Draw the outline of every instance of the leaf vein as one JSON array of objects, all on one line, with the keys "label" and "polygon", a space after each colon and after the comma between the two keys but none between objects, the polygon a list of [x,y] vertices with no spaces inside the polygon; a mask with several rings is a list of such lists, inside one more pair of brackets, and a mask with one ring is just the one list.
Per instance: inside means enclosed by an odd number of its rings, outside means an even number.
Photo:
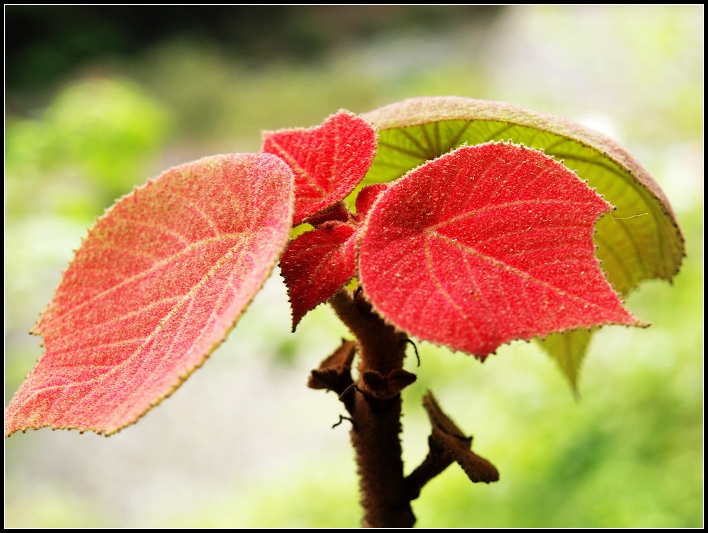
[{"label": "leaf vein", "polygon": [[243,241],[243,237],[241,233],[230,233],[204,239],[195,242],[176,253],[156,263],[149,268],[134,275],[126,278],[112,287],[92,296],[92,297],[74,307],[67,309],[65,313],[60,314],[53,318],[54,321],[74,314],[88,305],[92,302],[108,294],[121,288],[125,285],[132,282],[137,281],[151,273],[155,270],[177,259],[197,247],[202,246],[216,242],[234,239],[238,236],[241,245]]},{"label": "leaf vein", "polygon": [[438,233],[434,234],[449,245],[457,248],[465,252],[478,257],[491,265],[511,272],[518,276],[528,280],[540,286],[542,286],[557,294],[574,300],[579,301],[598,309],[605,309],[594,303],[572,294],[517,268],[485,254],[471,247],[460,244],[460,243]]},{"label": "leaf vein", "polygon": [[294,170],[311,185],[320,192],[322,197],[326,197],[327,193],[315,179],[300,165],[298,161],[275,140],[271,137],[271,141],[276,149],[280,152],[280,156],[288,163],[290,167]]}]

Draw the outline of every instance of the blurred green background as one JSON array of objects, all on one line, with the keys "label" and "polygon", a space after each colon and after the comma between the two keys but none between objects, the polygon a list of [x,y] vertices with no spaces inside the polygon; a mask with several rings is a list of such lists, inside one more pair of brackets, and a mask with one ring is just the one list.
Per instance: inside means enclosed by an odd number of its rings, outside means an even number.
[{"label": "blurred green background", "polygon": [[[605,327],[594,339],[580,379],[581,401],[576,401],[555,364],[531,344],[514,343],[484,362],[421,343],[417,384],[406,390],[403,444],[408,472],[424,458],[429,429],[420,402],[426,389],[433,389],[445,410],[474,438],[474,450],[496,463],[502,480],[492,485],[472,485],[455,464],[427,486],[413,504],[419,527],[701,527],[703,514],[703,6],[616,7],[187,7],[6,7],[5,278],[5,404],[41,355],[40,339],[28,335],[91,222],[118,197],[167,168],[211,154],[259,150],[261,129],[315,125],[342,107],[360,113],[407,97],[451,94],[509,102],[573,119],[613,136],[650,169],[672,202],[686,236],[688,256],[674,283],[650,282],[628,298],[629,309],[653,326],[647,330]],[[305,388],[307,375],[347,334],[325,306],[319,306],[292,335],[285,288],[276,272],[222,347],[168,400],[113,438],[42,429],[5,440],[5,527],[153,526],[294,527],[358,526],[360,516],[355,470],[346,424],[330,430],[343,410],[334,396]]]}]

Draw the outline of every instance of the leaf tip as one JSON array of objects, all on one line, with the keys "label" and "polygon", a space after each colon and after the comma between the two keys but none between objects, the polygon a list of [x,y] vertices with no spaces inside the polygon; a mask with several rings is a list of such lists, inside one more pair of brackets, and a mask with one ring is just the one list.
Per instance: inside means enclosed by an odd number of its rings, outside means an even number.
[{"label": "leaf tip", "polygon": [[297,327],[301,321],[304,315],[295,312],[291,301],[292,318],[292,322],[291,333],[295,333]]}]

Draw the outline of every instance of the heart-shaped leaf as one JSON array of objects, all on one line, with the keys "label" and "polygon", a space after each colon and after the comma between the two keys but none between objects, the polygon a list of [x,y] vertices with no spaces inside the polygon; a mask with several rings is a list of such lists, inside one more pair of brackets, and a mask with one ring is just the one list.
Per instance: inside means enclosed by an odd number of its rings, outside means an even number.
[{"label": "heart-shaped leaf", "polygon": [[376,200],[388,186],[384,184],[374,184],[362,189],[356,199],[357,214],[353,216],[342,201],[308,220],[316,228],[299,236],[287,248],[280,263],[282,275],[287,286],[293,313],[293,331],[307,312],[330,298],[356,274],[356,244],[362,224]]},{"label": "heart-shaped leaf", "polygon": [[5,434],[30,428],[67,428],[112,434],[133,422],[171,393],[206,359],[231,329],[268,276],[288,241],[293,199],[293,173],[283,161],[271,154],[239,154],[211,157],[171,169],[118,201],[92,228],[74,258],[34,331],[44,338],[46,352],[15,395],[5,414]]},{"label": "heart-shaped leaf", "polygon": [[[606,136],[560,117],[535,112],[510,104],[450,96],[411,99],[389,105],[364,115],[379,131],[379,144],[375,160],[362,184],[387,182],[404,175],[407,171],[458,147],[464,143],[474,145],[492,141],[509,141],[542,150],[574,170],[617,209],[598,221],[594,238],[598,256],[608,280],[620,294],[625,295],[643,280],[656,278],[671,279],[678,271],[685,252],[684,239],[673,211],[661,189],[644,167],[611,139]],[[557,359],[571,381],[575,380],[584,349],[590,339],[566,333],[570,337],[563,343],[544,343],[544,347]]]},{"label": "heart-shaped leaf", "polygon": [[356,245],[357,230],[354,225],[340,222],[329,222],[323,226],[302,234],[289,244],[281,260],[281,273],[286,283],[293,313],[293,332],[306,312],[332,297],[336,291],[348,282],[356,273]]},{"label": "heart-shaped leaf", "polygon": [[341,110],[336,114],[330,117],[320,126],[308,129],[289,129],[263,133],[263,151],[277,155],[287,162],[295,174],[295,208],[293,225],[298,225],[313,215],[345,198],[363,178],[371,165],[376,151],[377,134],[375,130],[369,122],[345,110]]},{"label": "heart-shaped leaf", "polygon": [[527,339],[548,333],[612,323],[635,325],[642,324],[626,311],[599,268],[592,239],[594,222],[611,207],[566,167],[537,151],[506,143],[489,143],[471,147],[462,147],[408,173],[405,177],[390,186],[373,206],[360,244],[360,282],[376,310],[394,325],[412,335],[484,358],[502,344],[515,339]]}]

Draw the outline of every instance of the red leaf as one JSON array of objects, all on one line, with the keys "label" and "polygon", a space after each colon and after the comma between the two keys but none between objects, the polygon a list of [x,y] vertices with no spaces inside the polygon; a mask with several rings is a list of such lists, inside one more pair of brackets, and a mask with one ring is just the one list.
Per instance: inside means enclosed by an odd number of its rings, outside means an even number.
[{"label": "red leaf", "polygon": [[319,212],[315,215],[308,217],[307,222],[313,226],[316,227],[320,226],[329,222],[335,222],[335,221],[348,223],[352,221],[353,217],[345,202],[341,201]]},{"label": "red leaf", "polygon": [[357,229],[353,225],[336,222],[329,222],[323,226],[303,234],[291,242],[283,256],[280,265],[282,274],[287,286],[293,313],[293,331],[307,312],[330,298],[356,274],[356,245]]},{"label": "red leaf", "polygon": [[292,171],[278,158],[268,154],[237,154],[212,157],[171,169],[117,202],[92,228],[63,277],[55,295],[35,328],[43,337],[47,351],[15,395],[6,413],[6,434],[29,428],[51,427],[87,430],[110,434],[134,422],[148,410],[174,391],[205,359],[224,338],[265,281],[287,243],[292,212]]},{"label": "red leaf", "polygon": [[293,312],[293,331],[307,312],[330,298],[356,274],[356,243],[361,227],[360,222],[364,220],[376,200],[389,185],[383,184],[375,184],[362,188],[356,199],[357,216],[353,218],[343,201],[307,220],[315,225],[317,229],[303,234],[290,244],[281,261],[281,271],[287,286]]},{"label": "red leaf", "polygon": [[375,184],[364,187],[359,193],[356,199],[356,210],[357,212],[356,217],[359,222],[363,222],[366,218],[374,203],[388,187],[388,184],[380,183],[382,184]]},{"label": "red leaf", "polygon": [[360,244],[360,280],[375,309],[396,326],[418,338],[442,344],[483,358],[503,343],[575,328],[612,323],[639,325],[639,321],[627,312],[600,270],[592,238],[594,221],[612,207],[563,165],[537,151],[510,144],[491,143],[470,147],[462,147],[415,169],[389,187],[374,206]]},{"label": "red leaf", "polygon": [[373,126],[361,118],[344,109],[329,118],[320,126],[308,129],[291,129],[264,133],[263,151],[277,155],[284,159],[292,169],[295,175],[295,209],[293,225],[298,225],[311,216],[345,198],[363,178],[371,165],[376,151],[377,135]]}]

